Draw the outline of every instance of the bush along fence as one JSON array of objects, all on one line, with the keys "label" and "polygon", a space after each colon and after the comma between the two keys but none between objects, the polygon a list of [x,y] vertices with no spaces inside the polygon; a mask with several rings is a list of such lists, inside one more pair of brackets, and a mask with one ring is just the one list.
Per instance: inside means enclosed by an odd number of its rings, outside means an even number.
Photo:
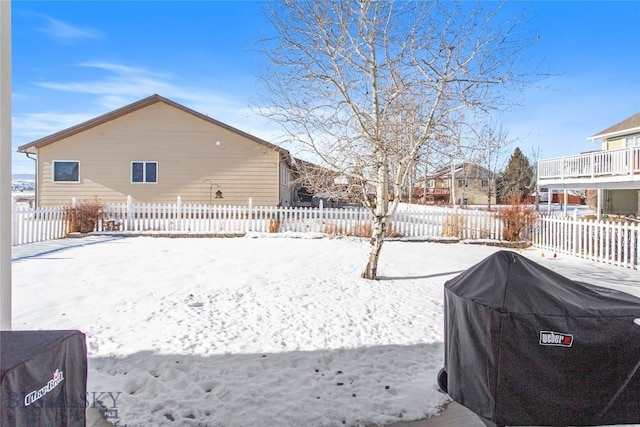
[{"label": "bush along fence", "polygon": [[639,245],[640,235],[640,224],[627,221],[613,221],[586,219],[579,218],[575,210],[572,217],[543,216],[539,218],[533,230],[532,237],[532,243],[537,247],[547,250],[571,255],[599,262],[612,264],[633,269],[639,269],[640,261]]},{"label": "bush along fence", "polygon": [[[242,235],[249,232],[268,233],[299,232],[314,232],[332,235],[370,237],[372,229],[370,212],[363,208],[317,208],[254,206],[250,198],[245,206],[186,204],[178,197],[176,203],[160,204],[135,203],[129,196],[126,203],[114,204],[101,204],[96,200],[79,202],[75,200],[67,206],[35,209],[29,208],[13,208],[12,244],[16,245],[66,237],[72,232],[120,233],[124,235],[142,233],[165,233],[183,235]],[[578,219],[577,212],[571,217],[535,216],[535,223],[531,216],[532,212],[522,205],[493,212],[465,209],[401,204],[388,225],[387,234],[389,238],[485,240],[489,241],[526,240],[543,249],[639,270],[638,242],[640,238],[640,227],[636,224]]]}]

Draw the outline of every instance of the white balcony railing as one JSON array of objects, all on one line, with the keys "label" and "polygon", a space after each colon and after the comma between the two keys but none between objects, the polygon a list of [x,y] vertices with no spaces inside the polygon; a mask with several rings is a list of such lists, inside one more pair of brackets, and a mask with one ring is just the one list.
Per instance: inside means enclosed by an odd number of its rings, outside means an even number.
[{"label": "white balcony railing", "polygon": [[623,182],[640,181],[640,147],[594,152],[579,155],[540,160],[538,164],[538,179],[541,186],[546,182],[569,182],[586,181],[597,182],[601,180],[618,180]]}]

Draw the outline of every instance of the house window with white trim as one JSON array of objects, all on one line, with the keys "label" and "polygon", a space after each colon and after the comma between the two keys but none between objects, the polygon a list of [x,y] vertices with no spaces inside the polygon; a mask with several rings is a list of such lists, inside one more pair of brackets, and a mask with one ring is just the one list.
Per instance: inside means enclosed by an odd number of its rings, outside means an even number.
[{"label": "house window with white trim", "polygon": [[635,147],[640,146],[640,136],[630,136],[632,137],[627,137],[625,140],[625,144],[627,148]]},{"label": "house window with white trim", "polygon": [[131,183],[157,183],[158,179],[158,161],[133,161],[131,164]]},{"label": "house window with white trim", "polygon": [[485,188],[489,186],[489,180],[487,179],[481,179],[481,187],[485,187]]},{"label": "house window with white trim", "polygon": [[52,178],[53,182],[66,182],[79,183],[79,161],[53,161],[52,166]]},{"label": "house window with white trim", "polygon": [[457,183],[458,185],[458,187],[466,187],[467,185],[467,183],[465,179],[458,179]]}]

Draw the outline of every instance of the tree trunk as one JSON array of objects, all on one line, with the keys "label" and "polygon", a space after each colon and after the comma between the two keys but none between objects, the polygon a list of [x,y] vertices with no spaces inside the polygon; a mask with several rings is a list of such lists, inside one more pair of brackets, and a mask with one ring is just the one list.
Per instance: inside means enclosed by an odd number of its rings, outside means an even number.
[{"label": "tree trunk", "polygon": [[377,267],[380,253],[384,241],[384,237],[386,230],[386,218],[376,217],[374,220],[374,224],[373,231],[370,243],[371,247],[366,267],[361,276],[366,279],[375,280],[377,279]]},{"label": "tree trunk", "polygon": [[[371,248],[367,264],[365,269],[361,276],[366,279],[376,280],[377,276],[377,267],[379,256],[384,240],[386,229],[386,224],[389,212],[389,200],[388,173],[387,160],[384,156],[380,156],[377,169],[378,182],[376,184],[376,203],[375,214],[373,217],[373,228],[370,243]],[[394,190],[398,191],[400,187],[398,187]]]}]

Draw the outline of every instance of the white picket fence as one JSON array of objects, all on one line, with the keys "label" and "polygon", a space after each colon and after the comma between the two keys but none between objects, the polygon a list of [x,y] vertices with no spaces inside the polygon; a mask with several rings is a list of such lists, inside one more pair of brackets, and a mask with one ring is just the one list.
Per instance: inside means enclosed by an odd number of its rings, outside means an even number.
[{"label": "white picket fence", "polygon": [[64,218],[64,207],[54,207],[32,208],[28,206],[14,206],[12,209],[12,229],[11,238],[13,246],[18,245],[58,239],[66,237],[68,228]]},{"label": "white picket fence", "polygon": [[576,211],[572,217],[542,216],[534,227],[532,234],[532,243],[537,247],[547,250],[579,257],[595,261],[633,269],[639,269],[640,261],[639,245],[640,239],[640,225],[629,221],[619,222],[588,220],[579,218]]},{"label": "white picket fence", "polygon": [[[130,197],[126,203],[105,205],[102,219],[96,225],[96,232],[120,232],[124,234],[154,232],[164,232],[186,234],[244,234],[248,232],[319,232],[333,235],[366,236],[371,231],[371,214],[365,208],[316,208],[253,206],[251,200],[243,206],[183,204],[179,197],[175,203],[165,204],[133,203]],[[543,215],[523,237],[539,248],[633,269],[639,269],[640,257],[638,247],[640,239],[640,226],[632,223],[615,223],[603,221],[583,220],[575,213],[573,217],[551,216]],[[401,204],[389,224],[389,237],[437,239],[444,237],[457,237],[464,240],[473,239],[502,240],[503,225],[496,213],[481,210]],[[12,222],[12,246],[67,237],[67,226],[64,220],[64,206],[34,209],[27,207],[14,207]]]},{"label": "white picket fence", "polygon": [[[97,225],[97,231],[111,231],[138,232],[163,231],[195,233],[243,234],[249,232],[319,232],[338,235],[366,235],[371,226],[371,213],[363,208],[320,208],[255,206],[250,199],[247,205],[241,206],[184,204],[179,197],[174,204],[155,204],[133,203],[131,199],[121,204],[106,204],[104,211],[104,220]],[[499,240],[502,233],[502,223],[493,212],[448,208],[401,205],[393,217],[389,229],[390,236],[415,237],[458,237],[464,239],[477,239],[482,238]]]}]

